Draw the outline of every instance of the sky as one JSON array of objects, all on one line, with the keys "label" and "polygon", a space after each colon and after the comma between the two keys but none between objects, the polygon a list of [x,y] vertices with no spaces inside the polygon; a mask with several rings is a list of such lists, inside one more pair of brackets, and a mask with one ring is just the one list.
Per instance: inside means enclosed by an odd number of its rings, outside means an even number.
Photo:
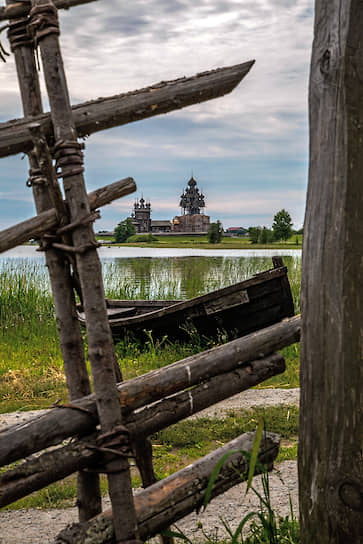
[{"label": "sky", "polygon": [[[150,200],[153,220],[170,219],[180,214],[179,199],[192,173],[206,197],[206,212],[213,221],[220,220],[225,228],[233,226],[271,226],[275,213],[283,208],[288,210],[297,229],[303,225],[308,169],[308,129],[307,94],[313,27],[313,0],[136,0],[129,2],[118,0],[100,0],[60,13],[62,50],[72,104],[141,88],[163,80],[168,80],[255,59],[254,67],[233,92],[217,99],[170,113],[94,134],[87,139],[85,153],[85,178],[88,192],[128,176],[135,178],[137,192],[104,207],[95,226],[96,230],[111,230],[131,213],[136,197]],[[0,229],[6,228],[35,214],[31,190],[25,186],[28,166],[26,156],[16,155],[1,160],[0,181]],[[14,60],[11,56],[6,64],[0,63],[0,122],[22,117]],[[49,110],[43,84],[44,110]],[[4,46],[9,50],[4,32],[0,37]]]}]

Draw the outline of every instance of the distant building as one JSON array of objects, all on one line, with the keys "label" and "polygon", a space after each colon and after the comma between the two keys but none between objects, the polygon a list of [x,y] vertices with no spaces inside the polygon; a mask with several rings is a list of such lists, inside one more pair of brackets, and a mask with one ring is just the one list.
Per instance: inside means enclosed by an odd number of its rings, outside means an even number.
[{"label": "distant building", "polygon": [[203,194],[199,192],[196,181],[192,175],[188,183],[187,187],[180,197],[180,206],[183,210],[183,215],[174,217],[173,222],[173,232],[194,233],[207,233],[210,225],[210,217],[204,214],[205,202],[205,198]]},{"label": "distant building", "polygon": [[147,233],[151,232],[151,207],[150,202],[146,203],[142,196],[141,200],[135,202],[133,214],[131,215],[132,221],[135,227],[137,233]]},{"label": "distant building", "polygon": [[248,230],[242,227],[230,227],[225,230],[225,235],[230,236],[245,236],[248,234]]},{"label": "distant building", "polygon": [[152,220],[151,223],[151,231],[153,234],[171,232],[172,230],[172,225],[171,221],[167,220]]},{"label": "distant building", "polygon": [[205,202],[205,197],[199,190],[195,179],[191,177],[185,190],[180,197],[180,206],[183,210],[183,215],[174,217],[173,221],[167,220],[151,220],[151,204],[142,198],[135,202],[133,212],[131,216],[137,234],[150,233],[158,234],[165,233],[194,233],[203,234],[208,232],[210,221],[210,217],[204,214]]}]

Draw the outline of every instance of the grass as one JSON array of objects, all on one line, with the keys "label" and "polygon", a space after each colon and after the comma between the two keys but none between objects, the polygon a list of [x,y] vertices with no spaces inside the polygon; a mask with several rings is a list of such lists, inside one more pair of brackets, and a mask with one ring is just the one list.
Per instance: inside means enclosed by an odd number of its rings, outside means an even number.
[{"label": "grass", "polygon": [[[210,418],[197,418],[193,420],[183,421],[159,432],[152,436],[154,466],[157,477],[162,479],[218,448],[239,435],[255,429],[261,417],[265,419],[265,425],[268,430],[280,434],[283,442],[276,463],[291,459],[296,459],[297,438],[298,430],[298,410],[296,406],[275,406],[264,409],[256,408],[245,411],[236,411],[228,413],[224,419]],[[60,482],[55,483],[29,496],[14,503],[7,508],[13,509],[26,508],[58,508],[74,505],[76,498],[76,476],[71,476]],[[139,487],[141,483],[140,477],[136,469],[132,469],[133,487]],[[107,493],[106,478],[102,478],[101,486],[103,494]]]},{"label": "grass", "polygon": [[[67,393],[54,312],[46,271],[42,260],[0,260],[0,413],[50,407],[56,400],[67,401]],[[232,259],[210,258],[193,258],[189,259],[126,259],[103,262],[106,293],[110,298],[188,298],[239,281],[271,266],[271,259],[245,258]],[[163,478],[208,453],[238,435],[255,428],[261,413],[266,419],[266,428],[282,435],[282,444],[277,462],[288,459],[297,459],[297,425],[298,415],[296,407],[275,407],[227,414],[225,420],[203,419],[181,422],[152,437],[156,474]],[[193,345],[170,344],[167,340],[156,343],[151,336],[143,346],[126,340],[116,345],[116,352],[126,380],[189,356],[214,344],[200,342]],[[13,504],[10,508],[55,508],[68,506],[76,502],[76,478],[71,476]],[[299,344],[283,349],[288,368],[283,375],[273,377],[257,387],[299,387]],[[300,260],[286,257],[296,310],[299,311],[300,282]],[[133,468],[133,486],[140,486],[140,476]],[[102,493],[107,493],[107,484],[102,478]]]},{"label": "grass", "polygon": [[195,236],[191,235],[181,236],[159,236],[155,235],[155,241],[148,241],[146,237],[141,240],[132,237],[132,240],[120,245],[125,246],[157,247],[170,248],[187,248],[220,249],[301,249],[302,245],[302,235],[293,235],[285,242],[276,242],[268,244],[252,244],[248,237],[242,237],[236,238],[228,237],[224,237],[220,243],[212,244],[208,242],[207,236]]},{"label": "grass", "polygon": [[[44,263],[41,259],[2,259],[0,263],[0,413],[18,410],[29,410],[49,407],[56,399],[67,400],[67,394],[53,305],[49,289],[49,283]],[[220,258],[180,258],[174,259],[122,259],[103,262],[106,293],[110,298],[188,298],[239,281],[271,266],[271,259],[251,258],[224,259]],[[215,342],[199,341],[192,345],[181,345],[155,341],[151,338],[142,345],[126,341],[118,344],[116,349],[125,380],[176,361],[213,346]],[[287,370],[283,375],[274,377],[259,387],[297,387],[299,370],[299,344],[283,349],[287,364]],[[287,256],[286,263],[289,268],[289,274],[296,310],[299,311],[300,277],[300,260]]]}]

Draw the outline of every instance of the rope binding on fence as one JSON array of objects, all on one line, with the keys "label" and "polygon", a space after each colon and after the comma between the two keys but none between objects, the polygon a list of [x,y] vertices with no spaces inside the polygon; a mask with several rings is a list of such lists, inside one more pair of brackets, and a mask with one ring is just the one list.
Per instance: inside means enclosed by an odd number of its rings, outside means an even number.
[{"label": "rope binding on fence", "polygon": [[58,178],[65,178],[73,176],[73,175],[82,174],[84,170],[83,163],[83,155],[82,151],[84,148],[84,144],[76,141],[78,140],[71,140],[67,141],[59,140],[54,147],[54,156],[56,160],[56,170]]}]

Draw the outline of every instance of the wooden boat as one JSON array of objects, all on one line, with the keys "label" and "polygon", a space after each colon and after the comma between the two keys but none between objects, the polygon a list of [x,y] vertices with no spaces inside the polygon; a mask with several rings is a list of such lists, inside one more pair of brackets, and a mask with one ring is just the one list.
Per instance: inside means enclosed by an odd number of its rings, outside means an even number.
[{"label": "wooden boat", "polygon": [[[255,275],[249,279],[186,301],[120,300],[107,299],[107,307],[113,338],[118,339],[129,333],[145,341],[150,331],[153,339],[165,336],[172,340],[192,341],[194,334],[211,338],[226,334],[229,339],[239,337],[273,324],[284,318],[294,316],[294,306],[286,268],[281,257],[273,257],[274,268]],[[85,325],[85,315],[80,309],[78,313],[79,320]]]}]

